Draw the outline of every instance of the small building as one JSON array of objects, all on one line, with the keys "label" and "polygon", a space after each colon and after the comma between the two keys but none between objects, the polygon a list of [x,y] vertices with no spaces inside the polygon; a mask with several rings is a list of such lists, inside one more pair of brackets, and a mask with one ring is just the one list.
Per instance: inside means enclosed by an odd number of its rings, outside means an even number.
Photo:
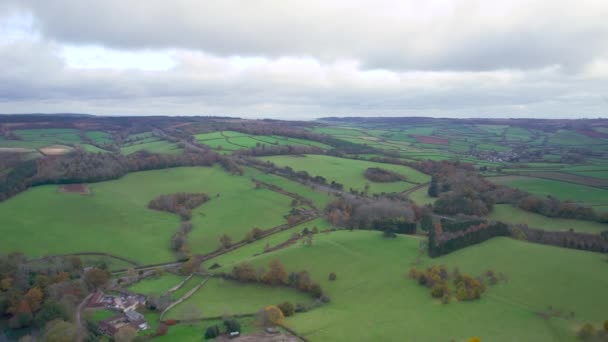
[{"label": "small building", "polygon": [[92,296],[89,301],[87,305],[89,307],[105,307],[106,305],[105,301],[104,300],[105,296],[103,292],[99,290],[97,290]]},{"label": "small building", "polygon": [[132,326],[136,327],[139,330],[144,330],[148,329],[148,324],[142,314],[136,311],[132,310],[129,310],[124,312],[125,316]]}]

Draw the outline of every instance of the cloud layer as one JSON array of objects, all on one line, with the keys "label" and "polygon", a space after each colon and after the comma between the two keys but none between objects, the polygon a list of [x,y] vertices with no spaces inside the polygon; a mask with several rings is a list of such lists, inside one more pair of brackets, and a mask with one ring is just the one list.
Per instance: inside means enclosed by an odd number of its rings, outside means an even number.
[{"label": "cloud layer", "polygon": [[605,117],[608,107],[608,5],[605,1],[513,1],[506,5],[477,1],[437,1],[430,5],[420,5],[421,1],[350,1],[321,2],[299,1],[132,1],[127,7],[123,1],[33,1],[25,0],[0,6],[0,112],[90,112],[104,114],[168,114],[235,115],[248,117],[305,118],[333,115],[424,115],[458,117]]}]

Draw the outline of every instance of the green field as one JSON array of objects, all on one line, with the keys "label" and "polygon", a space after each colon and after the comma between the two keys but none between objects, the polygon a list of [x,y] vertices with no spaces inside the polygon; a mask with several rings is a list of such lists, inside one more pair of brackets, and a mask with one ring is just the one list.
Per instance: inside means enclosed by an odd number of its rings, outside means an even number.
[{"label": "green field", "polygon": [[172,273],[166,272],[162,276],[158,276],[148,277],[130,286],[129,286],[128,290],[135,293],[143,294],[148,296],[153,295],[159,296],[165,293],[170,289],[178,284],[187,277],[176,275]]},{"label": "green field", "polygon": [[296,146],[313,146],[325,149],[331,149],[331,146],[314,141],[280,136],[253,135],[232,131],[221,131],[219,132],[205,133],[193,135],[199,142],[218,150],[232,151],[240,149],[246,149],[264,146],[289,145]]},{"label": "green field", "polygon": [[173,318],[178,319],[182,318],[190,307],[195,306],[199,308],[203,317],[211,317],[218,316],[251,313],[255,313],[261,309],[269,305],[275,305],[282,302],[287,301],[294,303],[306,303],[311,301],[310,296],[296,291],[290,288],[278,287],[271,287],[255,284],[244,284],[220,278],[210,278],[194,295],[184,302],[172,309],[167,314],[167,318]]},{"label": "green field", "polygon": [[219,237],[226,232],[235,240],[242,239],[252,227],[268,228],[285,222],[284,216],[289,210],[290,198],[264,189],[255,189],[252,182],[245,177],[230,175],[218,167],[185,167],[170,169],[132,173],[118,180],[90,184],[93,195],[85,196],[60,192],[55,184],[32,188],[0,204],[0,224],[6,237],[0,240],[0,249],[6,251],[19,250],[31,256],[80,252],[105,252],[124,257],[143,263],[152,263],[175,260],[169,249],[170,238],[180,225],[176,215],[150,210],[146,206],[151,199],[161,194],[180,192],[207,192],[212,200],[193,211],[194,230],[190,234],[189,244],[193,252],[202,253],[210,252],[219,246]]},{"label": "green field", "polygon": [[[401,236],[395,239],[383,239],[380,233],[364,231],[340,232],[316,235],[313,247],[297,245],[275,252],[248,259],[258,265],[263,265],[276,258],[282,261],[288,269],[308,269],[314,280],[318,280],[331,298],[331,303],[306,313],[297,314],[286,323],[312,341],[392,340],[397,336],[400,341],[464,341],[475,335],[486,341],[577,341],[575,334],[582,320],[598,324],[605,319],[608,300],[604,293],[608,285],[605,257],[599,254],[526,243],[507,238],[497,238],[433,260],[424,257],[423,265],[440,264],[459,267],[462,272],[478,275],[490,268],[507,274],[509,281],[489,288],[481,301],[443,305],[431,298],[428,291],[405,276],[416,257],[420,239],[415,237]],[[571,322],[560,318],[545,320],[535,313],[546,309],[549,305],[567,312],[574,311],[577,319]],[[326,276],[331,272],[337,272],[337,281],[329,282]],[[232,265],[224,265],[223,270],[230,270]]]},{"label": "green field", "polygon": [[[348,191],[351,188],[362,191],[366,183],[370,184],[370,193],[393,192],[398,192],[406,190],[413,187],[417,183],[424,183],[429,181],[430,177],[413,169],[406,166],[378,163],[368,161],[347,159],[321,155],[308,155],[306,156],[283,156],[265,157],[261,159],[273,162],[279,166],[289,166],[298,171],[306,171],[313,176],[322,176],[326,178],[328,182],[335,181],[344,185],[344,190]],[[364,176],[365,170],[371,167],[380,167],[398,173],[407,177],[408,182],[373,183],[367,180]]]},{"label": "green field", "polygon": [[604,205],[608,204],[608,190],[601,189],[592,187],[553,180],[530,177],[522,176],[506,176],[502,177],[493,177],[489,178],[490,181],[497,184],[505,185],[523,190],[539,196],[552,196],[562,200],[569,200],[588,205]]},{"label": "green field", "polygon": [[155,138],[148,138],[144,140],[139,141],[126,145],[121,148],[121,154],[128,155],[140,151],[146,151],[151,153],[168,154],[178,154],[182,152],[182,149],[178,147],[176,143],[173,143]]},{"label": "green field", "polygon": [[433,204],[437,198],[433,198],[428,195],[428,186],[425,186],[421,188],[411,192],[408,195],[409,198],[414,201],[417,205],[422,206],[422,205]]},{"label": "green field", "polygon": [[520,209],[507,204],[496,204],[488,217],[488,219],[500,221],[512,224],[526,224],[532,228],[538,228],[550,231],[565,231],[572,229],[577,232],[598,233],[608,230],[608,224],[604,224],[596,222],[557,218],[551,218]]},{"label": "green field", "polygon": [[326,205],[328,203],[334,199],[334,196],[322,191],[312,189],[312,188],[280,176],[264,173],[257,170],[248,168],[245,173],[245,176],[254,178],[259,181],[277,186],[289,192],[298,194],[303,197],[312,201],[315,206],[319,209],[323,209]]}]

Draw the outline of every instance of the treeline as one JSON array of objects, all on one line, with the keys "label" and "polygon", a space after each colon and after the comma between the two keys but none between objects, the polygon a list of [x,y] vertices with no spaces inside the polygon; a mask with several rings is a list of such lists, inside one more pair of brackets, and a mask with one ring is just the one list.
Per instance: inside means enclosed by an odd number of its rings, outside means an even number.
[{"label": "treeline", "polygon": [[415,233],[415,223],[418,218],[417,211],[412,203],[399,199],[393,199],[381,197],[376,199],[364,198],[340,198],[331,202],[326,206],[325,211],[326,216],[329,222],[336,226],[351,229],[369,229],[384,230],[387,234],[396,233],[400,233],[411,234]]},{"label": "treeline", "polygon": [[316,154],[323,154],[324,150],[318,147],[310,146],[277,145],[273,146],[263,144],[253,148],[234,151],[233,155],[242,156],[250,156],[254,157],[261,156],[284,155],[293,155]]},{"label": "treeline", "polygon": [[366,168],[366,170],[364,173],[365,178],[373,182],[388,182],[405,181],[406,177],[400,174],[382,168],[376,167]]},{"label": "treeline", "polygon": [[177,193],[171,194],[161,195],[150,201],[148,205],[150,209],[170,212],[179,215],[181,220],[180,226],[177,232],[173,234],[170,242],[171,250],[177,253],[178,260],[186,259],[190,251],[187,242],[187,234],[192,230],[193,226],[190,220],[192,215],[191,211],[209,200],[208,194],[202,193]]},{"label": "treeline", "polygon": [[212,151],[201,153],[185,153],[178,155],[160,155],[142,151],[126,156],[109,153],[88,153],[77,151],[66,155],[27,161],[20,164],[11,170],[0,184],[0,200],[4,200],[32,186],[47,184],[60,184],[96,182],[120,178],[130,172],[159,169],[182,166],[210,166],[219,161],[221,157]]},{"label": "treeline", "polygon": [[231,273],[222,273],[220,275],[226,278],[245,283],[260,283],[272,286],[287,286],[295,289],[301,292],[308,293],[314,298],[327,302],[329,301],[329,297],[324,293],[320,285],[313,281],[308,271],[292,272],[287,272],[282,264],[279,260],[275,259],[268,264],[268,270],[254,267],[252,263],[244,262],[234,266]]},{"label": "treeline", "polygon": [[453,252],[471,245],[477,244],[497,236],[511,236],[509,226],[501,222],[494,223],[481,223],[476,225],[472,225],[463,230],[453,231],[445,231],[440,223],[436,223],[433,229],[429,230],[428,235],[428,254],[433,258]]},{"label": "treeline", "polygon": [[603,233],[599,235],[569,231],[547,231],[539,229],[530,228],[525,225],[519,225],[511,228],[512,236],[515,238],[531,242],[556,246],[567,248],[584,250],[604,253],[608,253],[608,234]]}]

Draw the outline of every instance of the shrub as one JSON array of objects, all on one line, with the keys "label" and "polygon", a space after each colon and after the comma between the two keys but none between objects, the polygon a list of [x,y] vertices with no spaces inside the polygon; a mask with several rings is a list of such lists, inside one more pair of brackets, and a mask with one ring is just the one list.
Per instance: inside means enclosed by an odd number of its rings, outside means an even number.
[{"label": "shrub", "polygon": [[608,332],[608,320],[606,320],[605,322],[604,320],[603,327],[606,332]]},{"label": "shrub", "polygon": [[223,323],[226,329],[227,334],[228,333],[233,332],[240,332],[241,326],[239,322],[235,319],[234,318],[224,319]]},{"label": "shrub", "polygon": [[332,272],[328,275],[330,276],[328,277],[330,281],[335,281],[337,277],[336,273]]},{"label": "shrub", "polygon": [[164,322],[164,323],[169,326],[173,326],[173,325],[177,324],[177,321],[174,319],[169,319]]},{"label": "shrub", "polygon": [[285,317],[289,317],[293,315],[295,311],[295,308],[293,304],[287,301],[284,302],[278,305],[278,307],[282,312]]},{"label": "shrub", "polygon": [[578,334],[580,338],[585,340],[590,339],[594,337],[596,333],[595,327],[589,323],[585,323],[580,329],[578,333]]},{"label": "shrub", "polygon": [[206,329],[204,337],[206,338],[204,339],[212,339],[218,337],[220,334],[220,329],[218,325],[212,325]]}]

